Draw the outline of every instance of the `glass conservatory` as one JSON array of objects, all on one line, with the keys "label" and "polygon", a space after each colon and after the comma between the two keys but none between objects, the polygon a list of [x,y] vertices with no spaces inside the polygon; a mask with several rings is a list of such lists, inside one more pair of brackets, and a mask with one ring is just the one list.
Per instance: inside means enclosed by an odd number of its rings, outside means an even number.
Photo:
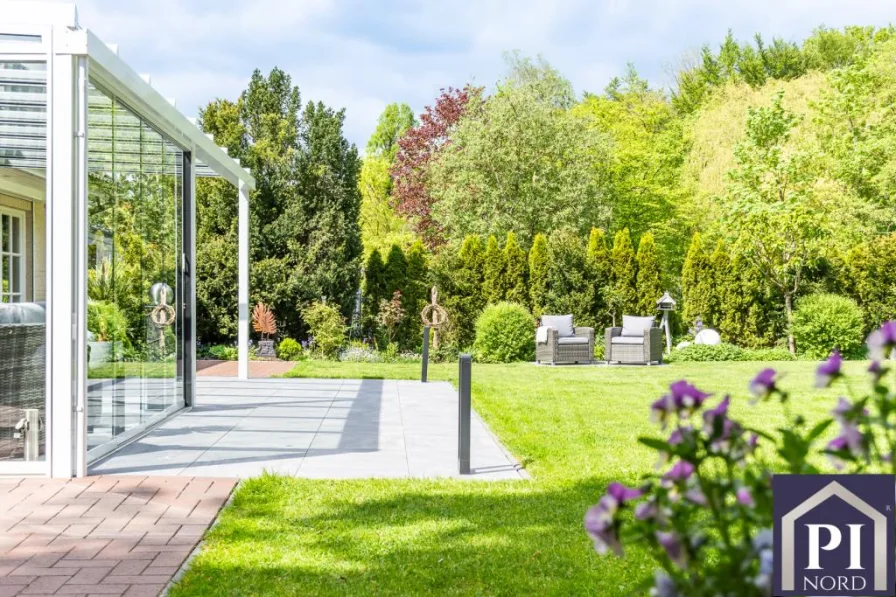
[{"label": "glass conservatory", "polygon": [[234,184],[234,201],[239,201],[240,271],[238,297],[240,316],[240,375],[248,372],[248,192],[254,185],[253,177],[151,86],[148,79],[131,70],[109,46],[78,24],[76,8],[71,4],[0,0],[0,475],[82,476],[90,462],[116,449],[191,403],[195,381],[194,186],[196,176],[219,176]]}]

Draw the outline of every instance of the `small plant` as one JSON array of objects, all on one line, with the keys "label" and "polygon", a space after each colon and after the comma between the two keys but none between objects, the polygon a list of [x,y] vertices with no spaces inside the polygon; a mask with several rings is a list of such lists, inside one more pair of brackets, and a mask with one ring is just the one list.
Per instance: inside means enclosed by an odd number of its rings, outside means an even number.
[{"label": "small plant", "polygon": [[[771,595],[773,552],[771,470],[803,475],[825,472],[825,455],[831,467],[845,473],[883,472],[896,473],[896,435],[892,434],[893,376],[882,360],[896,347],[896,322],[890,321],[868,336],[870,392],[850,400],[840,397],[830,416],[811,426],[802,416],[790,414],[789,393],[780,385],[781,377],[773,368],[764,369],[748,384],[753,403],[775,401],[781,404],[785,423],[771,433],[749,428],[728,415],[732,397],[726,395],[709,407],[711,395],[682,380],[671,384],[667,393],[650,405],[651,418],[668,436],[639,438],[641,443],[658,453],[661,472],[651,473],[635,488],[612,482],[603,497],[585,514],[585,527],[598,553],[613,552],[622,557],[625,544],[643,546],[658,564],[649,595],[668,597],[710,597],[721,595],[764,597]],[[826,388],[843,378],[841,356],[835,352],[816,369],[816,388]],[[823,439],[832,425],[839,429],[838,435],[825,443]],[[765,446],[760,456],[756,449],[759,444]],[[848,395],[849,384],[840,386]]]},{"label": "small plant", "polygon": [[474,344],[474,350],[478,359],[484,362],[509,362],[534,359],[535,347],[535,320],[526,308],[514,303],[502,302],[487,306],[476,322],[476,336]]},{"label": "small plant", "polygon": [[277,333],[277,328],[273,312],[264,304],[259,302],[252,311],[252,322],[254,330],[261,335],[262,340],[268,340]]},{"label": "small plant", "polygon": [[833,294],[817,293],[799,300],[793,317],[792,330],[798,352],[812,359],[822,359],[833,350],[837,350],[846,358],[861,358],[863,354],[862,338],[864,321],[861,309],[855,301],[849,298]]},{"label": "small plant", "polygon": [[380,354],[374,349],[365,343],[357,341],[352,341],[349,346],[339,352],[339,360],[343,362],[354,362],[377,363],[383,360]]},{"label": "small plant", "polygon": [[311,343],[315,351],[324,358],[332,358],[336,357],[340,348],[344,344],[346,331],[345,321],[338,309],[331,305],[320,302],[315,302],[305,309],[302,316],[309,327],[309,333],[312,339]]},{"label": "small plant", "polygon": [[122,341],[126,339],[128,321],[126,317],[116,304],[108,301],[89,301],[87,308],[87,330],[94,334],[95,341],[99,342]]},{"label": "small plant", "polygon": [[283,338],[280,341],[276,349],[276,353],[278,358],[285,361],[300,361],[304,356],[304,350],[301,344],[293,338]]},{"label": "small plant", "polygon": [[219,360],[232,361],[238,360],[238,349],[236,346],[220,345],[214,345],[208,348],[208,354],[215,359]]},{"label": "small plant", "polygon": [[389,301],[382,299],[379,305],[379,312],[377,315],[377,323],[384,329],[386,334],[387,346],[392,345],[395,334],[399,326],[405,317],[405,310],[402,305],[402,293],[397,290],[393,293],[393,298]]}]

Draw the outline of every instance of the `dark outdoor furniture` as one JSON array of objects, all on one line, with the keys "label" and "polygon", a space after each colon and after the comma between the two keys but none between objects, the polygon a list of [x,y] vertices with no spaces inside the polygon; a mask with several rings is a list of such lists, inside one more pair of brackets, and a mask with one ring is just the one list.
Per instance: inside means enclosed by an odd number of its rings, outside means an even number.
[{"label": "dark outdoor furniture", "polygon": [[594,328],[586,327],[574,327],[572,315],[554,316],[542,316],[540,332],[536,334],[536,362],[553,364],[562,363],[592,363],[594,351]]},{"label": "dark outdoor furniture", "polygon": [[638,317],[624,316],[622,327],[613,327],[605,329],[605,360],[609,363],[613,362],[622,363],[638,363],[643,364],[662,363],[663,351],[663,344],[662,329],[655,326],[655,317]]},{"label": "dark outdoor furniture", "polygon": [[[23,439],[13,439],[14,427],[24,416],[24,409],[38,409],[42,419],[45,413],[45,358],[46,328],[42,306],[34,303],[19,304],[0,304],[0,460],[22,457]],[[44,444],[44,433],[41,429],[41,450]]]}]

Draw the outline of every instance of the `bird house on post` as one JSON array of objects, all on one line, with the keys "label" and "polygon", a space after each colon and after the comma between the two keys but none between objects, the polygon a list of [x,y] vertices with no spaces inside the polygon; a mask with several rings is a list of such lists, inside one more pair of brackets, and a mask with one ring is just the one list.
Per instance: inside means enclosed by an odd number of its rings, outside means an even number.
[{"label": "bird house on post", "polygon": [[667,346],[667,353],[671,353],[671,337],[669,319],[669,312],[675,310],[676,302],[666,290],[661,298],[657,302],[657,307],[662,313],[662,321],[665,333]]}]

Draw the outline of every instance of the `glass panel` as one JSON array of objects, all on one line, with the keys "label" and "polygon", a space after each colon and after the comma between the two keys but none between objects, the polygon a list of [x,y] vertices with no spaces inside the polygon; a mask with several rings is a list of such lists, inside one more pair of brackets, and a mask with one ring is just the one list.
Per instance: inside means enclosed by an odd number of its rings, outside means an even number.
[{"label": "glass panel", "polygon": [[21,256],[11,256],[11,287],[12,293],[21,293]]},{"label": "glass panel", "polygon": [[181,250],[180,212],[183,187],[180,150],[120,102],[91,85],[88,92],[88,197],[88,448],[94,449],[124,433],[134,431],[183,406],[183,386],[176,372],[182,339],[178,302],[180,280],[178,266]]},{"label": "glass panel", "polygon": [[46,68],[44,63],[0,62],[0,237],[0,283],[0,380],[0,475],[7,461],[40,460],[45,459],[45,356],[47,349],[44,290],[46,266],[45,196],[46,178]]},{"label": "glass panel", "polygon": [[21,233],[21,218],[14,217],[10,218],[12,239],[11,248],[12,253],[22,253],[22,248],[20,235]]}]

